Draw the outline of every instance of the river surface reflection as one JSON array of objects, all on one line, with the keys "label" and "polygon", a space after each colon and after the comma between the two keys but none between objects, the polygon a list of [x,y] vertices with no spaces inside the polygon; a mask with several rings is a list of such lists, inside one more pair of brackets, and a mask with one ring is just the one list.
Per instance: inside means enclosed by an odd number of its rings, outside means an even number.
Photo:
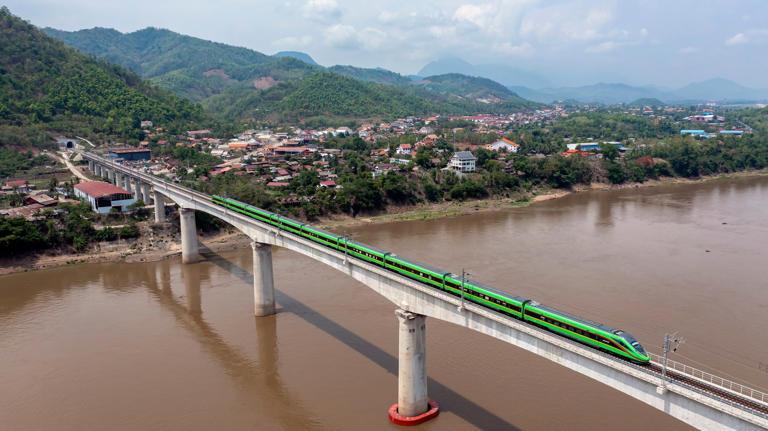
[{"label": "river surface reflection", "polygon": [[[397,336],[393,305],[352,280],[316,262],[281,249],[274,256],[279,314],[273,317],[253,319],[250,285],[251,250],[207,254],[206,262],[183,266],[178,259],[152,263],[86,265],[0,277],[0,425],[7,430],[202,430],[397,429],[386,422],[386,409],[396,398]],[[657,352],[665,331],[678,330],[687,340],[676,359],[758,387],[768,388],[768,375],[759,365],[768,362],[768,344],[764,333],[768,325],[768,178],[741,178],[694,185],[673,185],[644,189],[577,194],[525,208],[446,219],[361,227],[344,231],[354,238],[458,273],[464,267],[483,283],[631,331],[648,349]],[[684,430],[688,427],[620,393],[507,344],[434,320],[428,320],[429,394],[442,404],[441,417],[419,429],[630,430]]]}]

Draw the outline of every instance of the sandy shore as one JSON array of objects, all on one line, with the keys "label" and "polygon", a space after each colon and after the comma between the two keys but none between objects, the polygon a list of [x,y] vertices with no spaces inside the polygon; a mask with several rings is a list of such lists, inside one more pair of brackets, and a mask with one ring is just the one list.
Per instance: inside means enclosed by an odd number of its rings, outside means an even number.
[{"label": "sandy shore", "polygon": [[[313,224],[321,228],[331,230],[363,225],[378,224],[461,216],[483,212],[518,208],[549,200],[561,198],[570,194],[586,191],[644,188],[673,184],[697,184],[720,179],[745,177],[768,176],[768,169],[759,171],[750,171],[691,179],[679,178],[666,178],[659,180],[650,180],[643,183],[630,183],[619,185],[613,185],[602,183],[576,187],[570,190],[556,189],[544,189],[500,199],[488,199],[457,202],[447,202],[400,207],[390,207],[387,213],[376,215],[355,217],[340,215],[324,218]],[[77,264],[124,261],[129,262],[148,262],[160,260],[180,255],[180,245],[176,233],[170,232],[171,225],[167,224],[160,229],[144,226],[141,240],[99,244],[87,252],[78,254],[47,254],[0,261],[0,275],[45,269]],[[249,246],[250,241],[247,236],[236,231],[224,231],[214,234],[201,236],[201,247],[216,252],[239,249]]]}]

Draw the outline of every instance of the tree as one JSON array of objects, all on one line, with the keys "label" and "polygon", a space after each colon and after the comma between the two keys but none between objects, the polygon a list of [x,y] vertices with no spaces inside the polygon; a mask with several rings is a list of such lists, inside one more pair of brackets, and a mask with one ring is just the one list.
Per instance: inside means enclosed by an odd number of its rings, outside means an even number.
[{"label": "tree", "polygon": [[401,204],[415,202],[415,196],[409,183],[404,176],[392,171],[385,174],[381,179],[381,189],[390,201]]},{"label": "tree", "polygon": [[481,147],[477,149],[476,153],[477,161],[477,167],[481,168],[485,167],[486,163],[493,158],[494,155],[487,149]]},{"label": "tree", "polygon": [[56,177],[52,177],[49,182],[48,187],[49,192],[53,195],[55,193],[59,183]]},{"label": "tree", "polygon": [[413,160],[415,164],[425,169],[429,169],[429,168],[433,167],[432,160],[431,161],[432,156],[431,152],[423,147],[418,149]]},{"label": "tree", "polygon": [[627,174],[622,164],[616,161],[610,160],[604,160],[603,164],[606,170],[608,180],[613,184],[620,184],[625,183],[628,177]]},{"label": "tree", "polygon": [[381,209],[383,206],[383,196],[381,191],[373,180],[367,175],[356,177],[350,181],[343,184],[342,190],[339,196],[342,203],[342,208],[346,209],[354,217],[360,212]]},{"label": "tree", "polygon": [[611,160],[615,160],[619,155],[619,151],[617,146],[610,144],[604,143],[600,143],[600,153],[603,155],[604,159]]}]

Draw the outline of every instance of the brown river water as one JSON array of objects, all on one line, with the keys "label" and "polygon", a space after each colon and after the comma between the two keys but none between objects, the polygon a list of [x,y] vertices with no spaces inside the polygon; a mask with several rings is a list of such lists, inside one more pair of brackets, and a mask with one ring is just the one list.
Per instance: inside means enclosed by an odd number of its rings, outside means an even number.
[{"label": "brown river water", "polygon": [[[397,331],[393,305],[372,291],[328,267],[285,250],[276,250],[274,258],[279,314],[265,318],[252,318],[251,248],[220,254],[207,253],[207,261],[183,266],[178,258],[154,263],[84,265],[0,277],[0,429],[9,431],[66,430],[394,430],[385,415],[397,392]],[[768,345],[768,177],[720,180],[701,184],[581,193],[523,208],[436,220],[396,223],[347,229],[355,239],[456,272],[466,268],[479,281],[631,332],[650,350],[658,353],[665,332],[678,330],[687,340],[674,358],[757,387],[768,387]],[[429,395],[442,404],[440,417],[416,429],[427,430],[686,430],[685,425],[621,393],[506,343],[433,319],[427,319]]]}]

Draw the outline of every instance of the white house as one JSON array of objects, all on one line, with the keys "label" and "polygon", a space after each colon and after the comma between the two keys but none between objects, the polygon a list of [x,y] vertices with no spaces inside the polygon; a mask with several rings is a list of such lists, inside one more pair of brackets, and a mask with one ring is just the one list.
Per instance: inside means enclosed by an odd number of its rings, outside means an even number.
[{"label": "white house", "polygon": [[74,192],[75,196],[88,202],[94,211],[101,214],[109,214],[113,208],[117,208],[121,212],[125,212],[128,208],[137,201],[130,192],[122,188],[106,182],[95,181],[77,183],[74,187]]},{"label": "white house", "polygon": [[517,153],[519,149],[519,145],[513,141],[507,138],[503,138],[496,141],[486,147],[490,150],[498,152],[503,151],[511,153]]},{"label": "white house", "polygon": [[476,169],[476,162],[477,158],[469,151],[460,151],[455,153],[452,157],[449,162],[449,167],[454,170],[464,173],[469,172],[474,172]]},{"label": "white house", "polygon": [[412,145],[410,144],[400,144],[396,150],[396,153],[400,155],[410,155],[412,152]]}]

